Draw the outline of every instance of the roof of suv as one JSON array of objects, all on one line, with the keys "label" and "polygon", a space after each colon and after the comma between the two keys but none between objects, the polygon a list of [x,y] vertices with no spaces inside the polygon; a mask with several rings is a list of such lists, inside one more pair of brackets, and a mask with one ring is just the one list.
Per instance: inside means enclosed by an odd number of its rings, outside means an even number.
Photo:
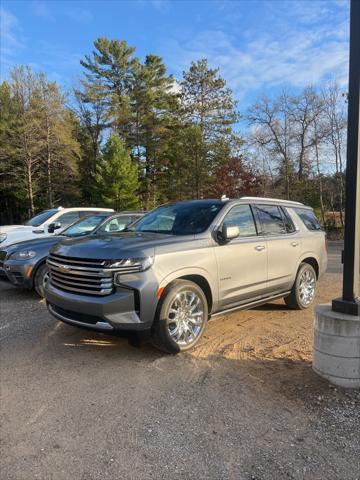
[{"label": "roof of suv", "polygon": [[217,198],[211,199],[212,198],[204,199],[185,200],[177,202],[170,202],[163,205],[182,204],[202,204],[206,205],[211,204],[222,204],[243,201],[250,203],[263,203],[287,205],[293,207],[299,207],[306,208],[306,206],[302,203],[294,201],[282,199],[265,197],[260,197],[244,196],[239,198],[231,199],[224,197],[220,199]]},{"label": "roof of suv", "polygon": [[58,207],[58,208],[46,210],[46,211],[50,211],[52,210],[55,212],[54,213],[58,211],[81,211],[108,212],[114,212],[114,210],[110,208],[87,207],[86,207]]}]

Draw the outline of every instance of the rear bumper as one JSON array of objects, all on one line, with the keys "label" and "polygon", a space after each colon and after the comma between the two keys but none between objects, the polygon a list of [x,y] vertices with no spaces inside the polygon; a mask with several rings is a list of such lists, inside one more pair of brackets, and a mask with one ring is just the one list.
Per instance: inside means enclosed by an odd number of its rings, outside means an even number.
[{"label": "rear bumper", "polygon": [[321,261],[319,267],[319,278],[320,278],[326,273],[328,264],[328,257],[326,251],[321,258]]},{"label": "rear bumper", "polygon": [[128,287],[116,287],[114,293],[104,296],[95,296],[72,293],[61,290],[56,287],[49,281],[46,287],[45,294],[49,312],[57,319],[76,326],[89,328],[100,331],[125,330],[139,331],[150,329],[153,319],[152,311],[156,308],[156,302],[147,309],[140,308],[140,303],[145,307],[144,302],[140,302],[140,293],[136,288]]}]

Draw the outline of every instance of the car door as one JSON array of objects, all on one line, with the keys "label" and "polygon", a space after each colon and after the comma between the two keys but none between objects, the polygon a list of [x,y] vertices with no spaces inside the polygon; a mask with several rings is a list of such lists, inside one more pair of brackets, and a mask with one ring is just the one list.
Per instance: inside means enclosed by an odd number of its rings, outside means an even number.
[{"label": "car door", "polygon": [[275,205],[255,205],[254,210],[260,226],[259,230],[265,237],[267,241],[268,259],[268,287],[269,293],[274,293],[284,291],[291,288],[295,277],[301,252],[301,241],[293,223],[286,211],[279,206]]},{"label": "car door", "polygon": [[257,229],[252,210],[249,204],[239,204],[232,207],[223,219],[222,224],[229,226],[238,226],[240,233],[239,237],[225,244],[217,243],[215,249],[218,270],[219,292],[219,305],[221,309],[226,308],[230,308],[239,304],[244,303],[256,297],[261,297],[266,292],[267,280],[267,254],[266,241],[264,237],[258,235]]}]

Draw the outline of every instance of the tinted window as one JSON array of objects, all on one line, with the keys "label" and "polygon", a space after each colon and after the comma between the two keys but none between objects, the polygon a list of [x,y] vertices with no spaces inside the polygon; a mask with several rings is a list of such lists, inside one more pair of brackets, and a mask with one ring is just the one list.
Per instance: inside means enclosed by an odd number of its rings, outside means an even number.
[{"label": "tinted window", "polygon": [[186,203],[180,203],[171,205],[167,205],[160,207],[141,218],[130,230],[142,232],[148,232],[161,233],[173,235],[188,235],[200,233],[206,230],[210,225],[218,213],[223,207],[225,203],[210,202]]},{"label": "tinted window", "polygon": [[27,222],[24,224],[36,227],[37,227],[41,225],[45,222],[59,210],[56,209],[51,209],[40,213],[32,218]]},{"label": "tinted window", "polygon": [[224,223],[228,226],[235,226],[239,227],[240,233],[240,237],[253,236],[257,234],[251,209],[249,205],[237,205],[230,210],[224,219]]},{"label": "tinted window", "polygon": [[81,236],[86,235],[92,232],[100,223],[106,219],[108,215],[104,214],[105,215],[90,215],[80,220],[66,229],[62,234],[71,237]]},{"label": "tinted window", "polygon": [[256,207],[261,225],[262,231],[263,234],[272,235],[277,235],[286,233],[283,217],[282,213],[279,207],[275,206],[261,205],[257,205]]},{"label": "tinted window", "polygon": [[286,233],[292,233],[296,230],[292,220],[290,216],[285,208],[282,208],[284,223]]},{"label": "tinted window", "polygon": [[313,211],[309,209],[304,209],[296,208],[294,209],[301,219],[307,228],[307,229],[312,231],[321,230],[321,228],[320,224]]},{"label": "tinted window", "polygon": [[82,218],[89,215],[104,214],[106,214],[111,215],[115,213],[112,211],[107,211],[109,212],[104,211],[94,210],[95,211],[89,210],[81,210],[83,211],[79,211],[79,215],[81,219]]},{"label": "tinted window", "polygon": [[71,211],[73,212],[69,212],[65,213],[56,219],[56,221],[60,222],[62,227],[66,227],[70,225],[79,219],[79,212],[77,211]]}]

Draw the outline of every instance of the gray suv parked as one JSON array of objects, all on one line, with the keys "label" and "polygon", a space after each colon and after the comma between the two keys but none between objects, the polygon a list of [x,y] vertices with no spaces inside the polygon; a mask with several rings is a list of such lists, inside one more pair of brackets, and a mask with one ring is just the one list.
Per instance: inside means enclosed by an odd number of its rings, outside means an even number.
[{"label": "gray suv parked", "polygon": [[89,235],[96,235],[121,231],[128,225],[134,222],[144,214],[136,212],[122,212],[118,214],[113,214],[109,212],[103,212],[96,214],[86,216],[74,223],[59,235],[48,236],[16,243],[9,245],[4,249],[0,250],[0,269],[3,268],[10,282],[18,287],[29,289],[35,289],[40,296],[44,297],[44,290],[48,277],[48,268],[46,261],[49,251],[51,248],[65,238],[77,238]]},{"label": "gray suv parked", "polygon": [[243,197],[237,200],[197,200],[164,205],[146,215],[122,233],[81,239],[68,239],[55,246],[47,257],[51,275],[45,291],[48,308],[52,315],[69,324],[105,331],[130,330],[150,332],[154,344],[164,351],[174,353],[192,348],[199,340],[210,317],[241,308],[249,308],[283,296],[288,307],[302,309],[310,306],[314,298],[317,280],[326,269],[327,261],[325,236],[311,208],[295,202],[262,198]]}]

